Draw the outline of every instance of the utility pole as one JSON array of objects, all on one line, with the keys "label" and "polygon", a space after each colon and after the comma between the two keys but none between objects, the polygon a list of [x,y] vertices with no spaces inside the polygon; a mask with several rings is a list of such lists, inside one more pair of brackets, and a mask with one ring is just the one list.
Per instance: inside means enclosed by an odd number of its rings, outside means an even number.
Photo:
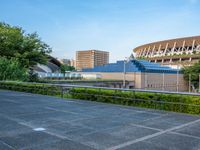
[{"label": "utility pole", "polygon": [[126,68],[127,58],[124,59],[124,64],[123,77],[123,88],[126,88]]}]

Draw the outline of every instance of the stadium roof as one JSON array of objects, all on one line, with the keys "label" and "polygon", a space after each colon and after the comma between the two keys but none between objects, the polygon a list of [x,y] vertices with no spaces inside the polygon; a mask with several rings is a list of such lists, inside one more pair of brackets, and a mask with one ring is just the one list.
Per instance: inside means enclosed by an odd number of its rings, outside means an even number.
[{"label": "stadium roof", "polygon": [[[173,69],[169,67],[159,65],[158,63],[152,63],[146,60],[140,60],[135,59],[128,61],[125,66],[126,73],[127,72],[141,72],[158,73],[173,73],[171,74],[177,73],[178,70],[177,69]],[[99,66],[92,68],[83,69],[82,72],[124,72],[124,61],[118,61],[115,63],[108,64],[101,66]]]},{"label": "stadium roof", "polygon": [[184,46],[192,46],[194,41],[199,44],[200,42],[200,36],[191,36],[193,37],[188,37],[173,39],[161,41],[155,42],[150,43],[139,46],[133,49],[135,50],[132,51],[136,52],[146,48],[148,49],[149,47],[153,48],[154,46],[154,49],[165,49],[167,44],[168,44],[168,45],[169,48],[173,48],[174,46],[175,41],[176,43],[176,47],[183,47],[183,43],[184,41]]}]

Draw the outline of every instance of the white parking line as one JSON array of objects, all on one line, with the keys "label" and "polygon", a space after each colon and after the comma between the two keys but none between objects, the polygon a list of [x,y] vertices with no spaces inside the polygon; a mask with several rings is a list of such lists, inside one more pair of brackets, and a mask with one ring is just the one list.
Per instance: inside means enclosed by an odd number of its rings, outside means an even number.
[{"label": "white parking line", "polygon": [[145,136],[141,138],[134,140],[126,142],[122,144],[111,147],[106,150],[117,150],[117,149],[125,147],[133,144],[139,142],[155,137],[161,135],[165,133],[170,132],[174,130],[182,128],[187,126],[192,125],[196,123],[200,122],[200,119],[194,121],[178,126],[162,131],[156,133],[151,135]]},{"label": "white parking line", "polygon": [[45,131],[47,129],[43,128],[35,128],[32,130],[37,131]]}]

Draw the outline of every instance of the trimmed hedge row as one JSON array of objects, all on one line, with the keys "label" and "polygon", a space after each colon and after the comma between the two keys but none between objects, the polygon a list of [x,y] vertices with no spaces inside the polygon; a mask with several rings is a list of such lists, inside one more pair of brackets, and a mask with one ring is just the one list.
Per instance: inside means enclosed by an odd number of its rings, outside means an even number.
[{"label": "trimmed hedge row", "polygon": [[60,96],[61,94],[61,89],[59,87],[46,85],[47,84],[29,84],[21,82],[11,82],[7,81],[9,82],[0,82],[0,89],[3,89],[16,91],[32,93],[46,95],[56,96]]},{"label": "trimmed hedge row", "polygon": [[100,89],[84,88],[72,88],[67,92],[63,95],[62,94],[62,90],[60,87],[44,84],[29,84],[21,82],[0,82],[0,89],[4,89],[18,91],[33,93],[41,94],[46,95],[57,96],[61,97],[62,96],[65,98],[70,98],[86,100],[102,102],[109,103],[126,105],[131,106],[143,107],[148,108],[158,109],[170,111],[186,113],[195,114],[200,114],[200,97],[198,96],[183,95],[173,94],[149,93],[145,92],[133,92],[129,91],[109,90]]},{"label": "trimmed hedge row", "polygon": [[186,113],[195,114],[200,114],[200,97],[198,96],[181,95],[175,94],[164,94],[156,93],[136,92],[125,91],[113,90],[106,90],[100,89],[102,90],[83,88],[75,88],[70,91],[72,98],[77,99],[82,99],[86,100],[103,102],[110,103],[126,105],[131,106],[135,106],[149,108],[165,110],[170,111]]}]

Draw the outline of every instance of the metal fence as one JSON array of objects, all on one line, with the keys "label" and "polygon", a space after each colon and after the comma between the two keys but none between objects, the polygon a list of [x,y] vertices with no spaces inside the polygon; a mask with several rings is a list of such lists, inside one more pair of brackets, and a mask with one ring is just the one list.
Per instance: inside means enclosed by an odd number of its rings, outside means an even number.
[{"label": "metal fence", "polygon": [[[59,84],[48,84],[28,83],[24,83],[32,86],[24,86],[19,87],[20,83],[15,85],[4,85],[0,83],[0,88],[3,89],[8,89],[13,90],[22,91],[47,95],[58,96],[62,98],[74,98],[74,97],[70,95],[76,95],[81,94],[82,96],[91,97],[95,100],[100,99],[98,98],[105,99],[111,99],[114,101],[120,100],[124,100],[131,101],[132,104],[136,106],[142,106],[141,104],[147,103],[150,105],[145,105],[145,107],[157,109],[161,109],[166,110],[164,107],[167,105],[168,106],[167,110],[180,112],[185,112],[186,107],[194,111],[198,114],[200,113],[200,97],[198,99],[199,102],[195,103],[196,104],[191,103],[187,103],[184,99],[180,99],[178,102],[168,101],[160,99],[148,99],[138,98],[137,95],[138,93],[142,94],[149,93],[153,93],[159,95],[175,95],[184,96],[182,95],[189,96],[200,96],[200,94],[199,93],[177,92],[164,91],[156,90],[133,89],[111,88],[99,87],[89,86],[75,85],[67,84],[63,85]],[[102,94],[102,91],[112,91],[111,95]],[[86,92],[91,89],[96,89],[97,93],[93,94],[95,93]],[[80,93],[73,89],[84,89],[85,92]],[[128,93],[127,92],[132,96],[124,96],[124,93]]]},{"label": "metal fence", "polygon": [[[132,105],[134,106],[138,106],[156,109],[166,110],[178,112],[189,113],[200,114],[200,97],[199,99],[199,103],[195,104],[190,104],[186,103],[186,101],[182,99],[180,101],[176,102],[171,101],[167,101],[160,99],[161,100],[153,99],[147,99],[139,98],[137,97],[137,93],[143,94],[147,93],[158,94],[165,95],[163,94],[171,95],[175,95],[184,96],[182,95],[189,96],[200,96],[200,94],[196,93],[180,92],[175,92],[155,90],[151,90],[133,89],[112,88],[98,87],[90,86],[70,85],[61,85],[63,86],[57,85],[53,85],[55,86],[59,86],[61,90],[61,97],[64,98],[68,98],[71,94],[75,95],[81,94],[79,93],[72,89],[76,89],[79,88],[84,89],[85,92],[82,92],[81,95],[92,98],[92,100],[105,99],[113,99],[112,103],[113,102],[120,100],[131,101]],[[102,94],[101,91],[106,91],[113,91],[113,94],[110,95]],[[121,94],[125,92],[127,92],[132,93],[130,97],[123,96],[125,95]],[[97,93],[91,93],[86,91],[90,89],[96,89]],[[140,104],[145,104],[143,103],[147,103],[147,105],[142,105]],[[168,108],[164,107],[168,105]],[[90,99],[85,99],[88,100]]]}]

